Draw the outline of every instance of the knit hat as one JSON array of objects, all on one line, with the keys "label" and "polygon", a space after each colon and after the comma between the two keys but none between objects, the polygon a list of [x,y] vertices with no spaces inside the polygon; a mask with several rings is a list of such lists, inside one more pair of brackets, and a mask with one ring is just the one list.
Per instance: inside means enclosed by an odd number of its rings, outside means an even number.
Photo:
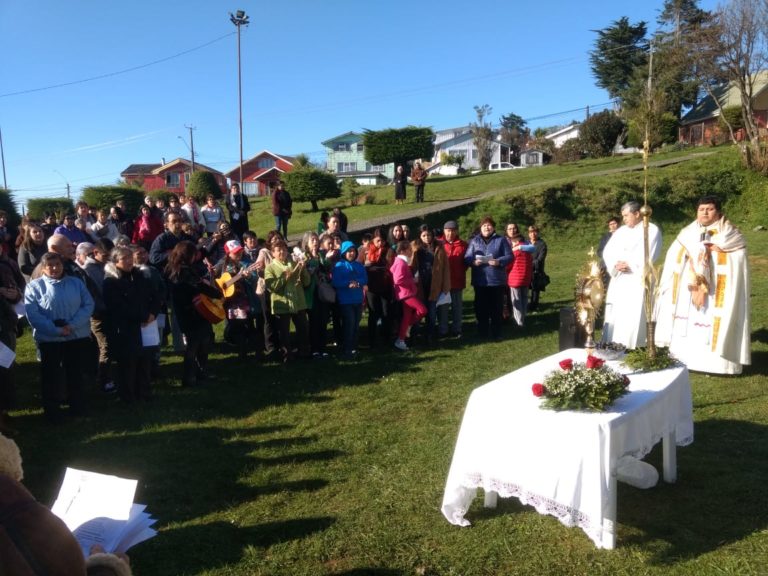
[{"label": "knit hat", "polygon": [[356,247],[354,243],[350,241],[344,241],[341,246],[340,251],[341,249],[341,254],[344,255],[348,250],[352,249],[356,249]]},{"label": "knit hat", "polygon": [[445,223],[443,227],[445,229],[450,229],[454,230],[458,229],[458,225],[457,225],[456,221],[450,220]]},{"label": "knit hat", "polygon": [[227,255],[237,254],[243,250],[243,248],[240,242],[236,240],[230,240],[225,243],[224,250]]}]

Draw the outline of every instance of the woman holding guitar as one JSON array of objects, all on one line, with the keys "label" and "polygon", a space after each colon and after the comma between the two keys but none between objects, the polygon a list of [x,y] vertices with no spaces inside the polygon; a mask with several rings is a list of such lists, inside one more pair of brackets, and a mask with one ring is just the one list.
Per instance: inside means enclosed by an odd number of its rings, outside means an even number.
[{"label": "woman holding guitar", "polygon": [[197,247],[191,241],[181,241],[171,250],[166,268],[166,274],[171,286],[171,292],[180,327],[186,341],[186,348],[184,354],[184,370],[182,386],[195,386],[199,381],[211,377],[206,372],[209,351],[214,339],[211,321],[198,311],[196,303],[201,301],[201,296],[216,300],[221,298],[220,290],[202,278],[195,265],[199,253]]},{"label": "woman holding guitar", "polygon": [[244,248],[238,240],[228,240],[224,246],[225,256],[215,267],[216,283],[225,298],[224,305],[227,317],[227,325],[224,332],[225,340],[236,346],[240,359],[245,359],[250,345],[257,344],[257,351],[264,347],[259,347],[258,331],[254,326],[254,319],[263,318],[259,301],[255,293],[255,286],[257,279],[257,265],[244,258]]}]

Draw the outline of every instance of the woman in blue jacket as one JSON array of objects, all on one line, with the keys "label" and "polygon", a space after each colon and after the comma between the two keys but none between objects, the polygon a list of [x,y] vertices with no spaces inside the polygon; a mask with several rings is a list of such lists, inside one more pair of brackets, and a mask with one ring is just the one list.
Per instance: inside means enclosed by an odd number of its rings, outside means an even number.
[{"label": "woman in blue jacket", "polygon": [[367,286],[367,273],[364,266],[357,261],[357,249],[354,243],[350,241],[344,241],[341,246],[341,259],[335,264],[332,274],[332,283],[336,291],[342,324],[342,351],[345,358],[354,358],[357,354],[358,331],[361,318],[364,299],[364,293]]},{"label": "woman in blue jacket", "polygon": [[61,402],[66,399],[59,397],[59,379],[63,372],[66,384],[67,401],[73,415],[83,415],[86,409],[82,383],[82,375],[88,359],[90,339],[90,317],[94,308],[94,302],[85,285],[79,278],[64,275],[63,263],[59,254],[48,252],[41,259],[42,276],[26,285],[24,302],[27,318],[33,329],[33,337],[39,348],[41,360],[41,377],[42,399],[45,418],[54,423],[62,421]]},{"label": "woman in blue jacket", "polygon": [[495,233],[495,222],[489,215],[482,219],[480,226],[480,233],[470,240],[465,256],[465,264],[471,268],[471,280],[475,293],[475,312],[479,336],[486,337],[490,334],[494,339],[501,339],[503,311],[503,300],[507,284],[506,267],[512,260],[512,253],[508,241]]}]

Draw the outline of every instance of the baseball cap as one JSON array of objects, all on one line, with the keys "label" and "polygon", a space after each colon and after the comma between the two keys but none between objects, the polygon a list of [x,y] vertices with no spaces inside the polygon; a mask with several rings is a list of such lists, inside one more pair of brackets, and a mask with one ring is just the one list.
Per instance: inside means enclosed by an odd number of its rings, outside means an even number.
[{"label": "baseball cap", "polygon": [[243,248],[239,241],[235,240],[230,240],[225,243],[224,250],[227,255],[235,254],[241,252]]}]

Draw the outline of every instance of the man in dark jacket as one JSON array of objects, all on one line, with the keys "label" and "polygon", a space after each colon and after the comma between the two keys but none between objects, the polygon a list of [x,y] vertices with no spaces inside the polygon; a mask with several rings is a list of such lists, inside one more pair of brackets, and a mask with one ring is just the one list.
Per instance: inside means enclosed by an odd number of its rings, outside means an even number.
[{"label": "man in dark jacket", "polygon": [[242,240],[242,234],[249,229],[248,220],[248,213],[250,210],[250,205],[247,196],[243,193],[241,193],[239,184],[232,183],[230,191],[226,199],[226,205],[230,215],[230,223],[233,230],[238,237]]}]

